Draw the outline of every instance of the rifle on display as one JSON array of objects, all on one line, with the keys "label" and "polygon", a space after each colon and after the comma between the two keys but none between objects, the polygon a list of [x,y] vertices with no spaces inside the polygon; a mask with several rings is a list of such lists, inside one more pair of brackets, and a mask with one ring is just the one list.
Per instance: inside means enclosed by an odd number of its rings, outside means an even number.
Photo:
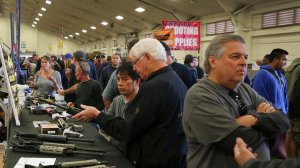
[{"label": "rifle on display", "polygon": [[97,152],[104,153],[107,151],[98,149],[91,148],[87,148],[79,147],[74,144],[55,143],[47,142],[30,141],[27,141],[23,139],[19,138],[18,141],[19,139],[20,144],[29,145],[36,145],[34,146],[41,145],[50,146],[61,147],[75,151],[82,150],[82,151],[86,151]]},{"label": "rifle on display", "polygon": [[73,115],[75,115],[83,110],[83,109],[78,108],[74,107],[70,107],[57,104],[52,102],[45,99],[39,98],[34,98],[35,100],[41,102],[55,106],[64,110],[66,110],[67,113]]},{"label": "rifle on display", "polygon": [[19,138],[26,140],[31,139],[35,139],[43,141],[54,142],[61,142],[59,143],[71,141],[86,142],[94,143],[95,142],[94,140],[78,138],[71,138],[63,135],[59,135],[43,134],[26,134],[21,132],[17,130],[15,130],[16,134],[16,137]]},{"label": "rifle on display", "polygon": [[12,142],[12,146],[11,149],[16,152],[20,152],[37,153],[43,154],[62,155],[71,155],[75,154],[86,155],[98,156],[100,157],[104,156],[104,153],[100,153],[84,151],[76,151],[62,147],[55,146],[39,145],[35,145],[19,144],[15,142]]},{"label": "rifle on display", "polygon": [[108,162],[106,161],[99,161],[95,159],[90,159],[92,160],[75,161],[69,162],[62,162],[55,165],[51,165],[43,166],[41,165],[37,167],[28,165],[25,165],[25,168],[116,168],[116,166],[107,166]]}]

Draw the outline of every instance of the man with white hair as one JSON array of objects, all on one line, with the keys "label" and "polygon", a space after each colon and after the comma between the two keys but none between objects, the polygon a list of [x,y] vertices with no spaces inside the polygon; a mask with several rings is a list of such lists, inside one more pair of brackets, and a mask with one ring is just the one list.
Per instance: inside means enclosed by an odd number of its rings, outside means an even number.
[{"label": "man with white hair", "polygon": [[132,47],[129,58],[132,62],[133,68],[140,76],[144,81],[141,86],[139,91],[134,99],[125,110],[125,119],[118,117],[116,118],[103,113],[92,107],[81,105],[85,110],[72,117],[84,121],[95,120],[106,133],[114,137],[115,139],[127,142],[127,155],[129,160],[137,167],[166,167],[179,168],[186,167],[185,157],[187,152],[187,145],[185,135],[182,126],[182,119],[183,103],[187,88],[183,82],[167,63],[166,53],[161,43],[154,39],[147,38],[140,41]]}]

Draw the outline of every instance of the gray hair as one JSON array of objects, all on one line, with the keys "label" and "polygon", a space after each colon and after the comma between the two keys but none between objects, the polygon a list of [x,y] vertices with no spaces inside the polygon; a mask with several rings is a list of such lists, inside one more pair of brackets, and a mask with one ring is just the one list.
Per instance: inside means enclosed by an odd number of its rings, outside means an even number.
[{"label": "gray hair", "polygon": [[83,74],[88,75],[90,74],[90,67],[88,63],[86,62],[81,62],[77,64],[76,67],[76,68],[80,68],[81,69]]},{"label": "gray hair", "polygon": [[158,40],[150,38],[146,38],[141,40],[133,46],[130,52],[130,55],[132,55],[136,57],[140,57],[142,54],[147,53],[155,60],[162,60],[166,62],[167,60],[166,54],[165,50],[163,46]]},{"label": "gray hair", "polygon": [[240,42],[244,44],[245,44],[245,42],[244,40],[241,36],[229,34],[222,34],[224,35],[219,35],[214,38],[210,43],[206,50],[205,55],[205,59],[203,64],[205,69],[206,73],[209,74],[211,70],[211,67],[208,60],[209,56],[213,56],[219,59],[225,51],[224,44],[227,42],[229,42],[233,41]]}]

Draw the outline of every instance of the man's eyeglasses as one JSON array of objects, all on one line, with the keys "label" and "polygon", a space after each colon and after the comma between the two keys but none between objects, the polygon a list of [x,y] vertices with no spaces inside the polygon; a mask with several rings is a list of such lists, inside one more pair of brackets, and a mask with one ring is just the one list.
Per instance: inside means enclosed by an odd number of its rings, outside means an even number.
[{"label": "man's eyeglasses", "polygon": [[135,66],[140,59],[144,56],[144,52],[143,54],[136,59],[136,60],[131,63],[132,66]]},{"label": "man's eyeglasses", "polygon": [[230,97],[233,98],[238,105],[239,107],[239,112],[240,116],[242,116],[246,114],[247,114],[248,110],[248,109],[247,105],[239,94],[233,91],[230,91],[229,94]]}]

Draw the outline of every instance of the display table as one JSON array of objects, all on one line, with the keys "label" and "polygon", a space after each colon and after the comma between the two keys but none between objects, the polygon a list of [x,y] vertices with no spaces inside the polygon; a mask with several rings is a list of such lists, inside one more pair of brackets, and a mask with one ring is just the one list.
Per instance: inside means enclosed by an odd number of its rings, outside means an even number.
[{"label": "display table", "polygon": [[5,163],[7,168],[13,168],[20,158],[21,157],[28,157],[51,158],[56,158],[56,163],[60,162],[73,161],[93,159],[97,159],[99,161],[108,161],[108,166],[117,166],[117,168],[132,168],[134,167],[129,160],[128,160],[113,146],[106,141],[92,125],[88,122],[80,122],[73,120],[67,120],[67,123],[72,123],[79,124],[83,125],[83,132],[81,132],[84,136],[81,138],[88,139],[92,139],[96,141],[94,143],[70,141],[69,143],[75,144],[81,147],[88,148],[101,149],[106,151],[103,157],[92,156],[86,155],[81,155],[75,154],[71,156],[53,155],[42,154],[19,152],[15,152],[10,149],[11,145],[10,141],[18,141],[15,137],[15,129],[24,133],[30,133],[39,134],[38,129],[33,127],[33,121],[41,121],[46,120],[52,122],[56,122],[52,120],[50,115],[46,114],[31,114],[28,110],[23,110],[19,117],[20,118],[21,126],[16,126],[12,120],[10,127],[10,136],[8,140],[8,147],[5,158]]}]

